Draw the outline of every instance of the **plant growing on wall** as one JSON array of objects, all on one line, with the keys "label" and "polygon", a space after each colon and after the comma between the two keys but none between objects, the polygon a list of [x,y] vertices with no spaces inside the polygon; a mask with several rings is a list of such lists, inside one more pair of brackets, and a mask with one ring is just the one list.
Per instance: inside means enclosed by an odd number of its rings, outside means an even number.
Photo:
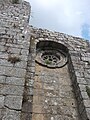
[{"label": "plant growing on wall", "polygon": [[45,61],[46,64],[51,64],[51,61],[47,59]]},{"label": "plant growing on wall", "polygon": [[12,0],[13,5],[14,4],[18,4],[19,2],[19,0]]},{"label": "plant growing on wall", "polygon": [[8,62],[12,62],[10,63],[14,64],[21,61],[21,59],[19,57],[15,56],[8,56]]},{"label": "plant growing on wall", "polygon": [[88,65],[90,65],[90,61],[88,61]]},{"label": "plant growing on wall", "polygon": [[89,97],[90,97],[90,89],[87,85],[86,87],[86,91]]}]

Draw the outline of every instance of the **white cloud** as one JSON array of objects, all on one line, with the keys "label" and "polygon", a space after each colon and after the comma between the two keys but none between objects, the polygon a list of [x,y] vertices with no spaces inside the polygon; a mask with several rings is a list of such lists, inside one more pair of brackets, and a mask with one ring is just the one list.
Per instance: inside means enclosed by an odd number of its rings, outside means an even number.
[{"label": "white cloud", "polygon": [[82,25],[86,23],[90,25],[90,17],[89,13],[90,9],[89,4],[90,6],[90,0],[26,0],[29,1],[31,3],[32,9],[32,17],[33,15],[32,22],[31,22],[34,26],[39,27],[46,28],[51,30],[55,30],[60,32],[64,32],[72,35],[78,36],[82,36]]}]

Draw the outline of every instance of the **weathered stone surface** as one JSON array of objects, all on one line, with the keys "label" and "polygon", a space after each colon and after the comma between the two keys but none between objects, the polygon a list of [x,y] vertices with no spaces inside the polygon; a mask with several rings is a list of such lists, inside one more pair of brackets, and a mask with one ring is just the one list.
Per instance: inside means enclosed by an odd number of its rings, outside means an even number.
[{"label": "weathered stone surface", "polygon": [[3,115],[1,119],[4,120],[20,120],[20,112],[18,111],[6,109],[6,110],[3,111]]},{"label": "weathered stone surface", "polygon": [[6,107],[13,110],[21,110],[22,106],[22,96],[15,96],[9,95],[5,97],[5,102],[4,103],[5,107]]},{"label": "weathered stone surface", "polygon": [[[45,96],[49,98],[49,96],[50,98],[53,94],[55,98],[56,97],[55,94],[58,95],[58,92],[55,92],[57,88],[58,89],[59,87],[59,92],[60,96],[61,97],[69,99],[70,97],[74,97],[73,94],[74,91],[77,99],[77,100],[80,112],[85,108],[86,109],[84,105],[83,100],[89,100],[89,98],[86,91],[86,87],[89,83],[89,75],[90,71],[89,60],[89,54],[87,50],[89,47],[89,42],[83,41],[83,39],[78,38],[66,35],[66,34],[56,32],[52,32],[47,30],[40,29],[31,27],[32,31],[37,34],[36,39],[36,43],[38,43],[40,41],[45,41],[43,40],[50,41],[56,41],[65,45],[69,48],[69,51],[71,60],[69,60],[69,64],[68,64],[70,75],[72,81],[70,82],[68,78],[66,77],[66,73],[60,75],[59,82],[55,80],[59,78],[54,78],[53,76],[55,76],[59,74],[60,74],[61,70],[58,74],[54,70],[52,77],[50,71],[45,69],[40,72],[41,67],[39,66],[38,65],[38,70],[36,70],[35,82],[34,85],[35,89],[40,89],[36,92],[34,100],[35,98],[39,103],[40,105],[40,101],[38,97],[38,100],[36,96],[37,95],[41,96],[45,91]],[[74,90],[68,90],[68,88],[65,88],[64,85],[68,86],[73,84]],[[84,112],[83,120],[86,120],[88,118],[86,114],[86,112]],[[51,103],[50,99],[46,99],[46,103],[48,104],[48,100],[50,104]],[[59,86],[53,85],[52,84],[54,80],[56,85],[56,83],[59,85]],[[42,90],[44,85],[44,89],[47,89],[41,91],[41,88]],[[60,87],[62,84],[63,86],[64,87]],[[65,82],[66,78],[68,80]],[[47,73],[47,76],[44,75]],[[48,73],[46,72],[47,70],[48,72]],[[51,91],[53,91],[54,88],[54,92]],[[57,103],[58,102],[54,103],[57,104]],[[82,105],[81,103],[82,100]],[[62,105],[61,102],[60,104]],[[45,85],[44,83],[45,81]],[[60,85],[59,84],[60,81]],[[43,86],[42,84],[43,82]],[[53,117],[52,119],[54,119]],[[63,89],[64,88],[66,89]],[[50,89],[52,90],[49,90]]]},{"label": "weathered stone surface", "polygon": [[4,102],[5,96],[1,95],[0,96],[0,108],[3,108],[4,106]]},{"label": "weathered stone surface", "polygon": [[18,77],[24,78],[25,77],[26,71],[25,69],[22,69],[14,67],[9,67],[1,66],[0,69],[0,75],[12,76],[13,78],[13,76]]},{"label": "weathered stone surface", "polygon": [[[78,115],[76,103],[74,95],[71,81],[67,72],[67,66],[64,67],[60,69],[51,69],[45,68],[36,64],[36,73],[37,73],[35,77],[34,86],[35,90],[34,88],[33,105],[33,111],[32,120],[35,120],[37,118],[39,120],[40,115],[42,120],[46,119],[49,120],[51,119],[56,120],[57,118],[57,117],[55,118],[56,115],[59,116],[61,115],[63,119],[65,119],[67,118],[68,120],[73,119],[77,120],[78,119]],[[67,83],[67,79],[69,83],[69,84],[63,83],[63,81]],[[43,73],[43,75],[39,73],[42,71]],[[51,117],[48,116],[49,113]],[[65,72],[66,74],[64,77]],[[54,73],[55,75],[55,76],[53,75]],[[46,116],[44,115],[45,113],[46,115]]]},{"label": "weathered stone surface", "polygon": [[[90,86],[90,42],[77,37],[75,37],[62,33],[49,31],[49,30],[38,28],[33,27],[28,25],[30,14],[30,5],[26,2],[22,2],[22,4],[11,4],[9,0],[0,0],[0,57],[0,120],[90,120],[90,99],[87,93],[86,86]],[[68,58],[68,65],[62,67],[57,69],[50,69],[44,66],[42,67],[41,65],[35,64],[35,59],[37,52],[38,43],[43,41],[51,41],[52,43],[52,48],[55,49],[61,44],[60,49],[65,53]],[[20,61],[13,60],[10,61],[7,59],[14,56],[20,58]],[[43,49],[47,44],[50,48],[50,44],[48,45],[48,42],[45,42]],[[53,47],[54,44],[57,43],[57,47]],[[80,114],[81,118],[78,118]],[[79,109],[79,114],[77,113]],[[75,92],[75,97],[74,95]],[[76,100],[75,98],[76,95]]]},{"label": "weathered stone surface", "polygon": [[20,86],[8,85],[0,85],[0,94],[5,95],[23,95],[24,87]]},{"label": "weathered stone surface", "polygon": [[7,77],[6,80],[5,84],[6,82],[6,84],[17,85],[24,86],[25,80],[24,78],[20,78],[12,77]]},{"label": "weathered stone surface", "polygon": [[5,83],[5,80],[6,76],[0,76],[0,83]]},{"label": "weathered stone surface", "polygon": [[90,119],[90,108],[86,108],[86,112],[87,112],[88,119]]}]

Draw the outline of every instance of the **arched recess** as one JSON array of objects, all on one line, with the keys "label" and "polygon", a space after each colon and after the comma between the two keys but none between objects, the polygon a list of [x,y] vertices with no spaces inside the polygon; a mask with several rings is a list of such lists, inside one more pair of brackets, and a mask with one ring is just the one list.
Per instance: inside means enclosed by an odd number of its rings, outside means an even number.
[{"label": "arched recess", "polygon": [[[78,114],[76,102],[73,89],[72,87],[72,83],[69,75],[68,68],[68,48],[65,46],[59,43],[52,41],[41,41],[37,43],[36,48],[36,55],[35,74],[35,79],[33,89],[34,87],[33,101],[32,116],[32,120],[65,120],[63,119],[72,120],[79,120],[78,117],[79,117]],[[50,59],[50,62],[48,60],[47,64],[44,58],[44,57],[49,59],[52,57],[52,60]],[[53,59],[55,57],[56,60],[53,64]]]}]

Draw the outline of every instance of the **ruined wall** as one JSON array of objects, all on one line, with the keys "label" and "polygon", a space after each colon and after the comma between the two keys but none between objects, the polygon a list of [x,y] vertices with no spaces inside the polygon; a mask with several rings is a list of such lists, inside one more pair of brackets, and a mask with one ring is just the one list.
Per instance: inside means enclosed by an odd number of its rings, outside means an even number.
[{"label": "ruined wall", "polygon": [[[90,57],[90,45],[89,41],[86,41],[80,38],[75,37],[71,36],[61,33],[57,32],[53,32],[46,30],[34,28],[31,27],[33,33],[36,34],[36,42],[39,43],[41,41],[54,41],[58,43],[60,43],[64,45],[68,48],[69,52],[68,67],[69,72],[72,84],[76,98],[78,106],[79,113],[81,117],[80,119],[83,120],[89,120],[90,118],[90,98],[89,94],[90,88]],[[45,74],[44,70],[42,70],[43,72],[43,74]],[[53,118],[53,119],[57,120],[54,118]],[[48,47],[50,46],[49,44]],[[53,74],[55,73],[54,71]],[[70,118],[68,119],[70,120]],[[68,92],[68,89],[67,90]]]},{"label": "ruined wall", "polygon": [[[0,3],[0,120],[20,120],[22,105],[23,96],[24,90],[25,79],[27,66],[27,62],[29,50],[30,40],[30,32],[28,27],[28,23],[30,15],[30,7],[29,3],[25,2],[22,3],[22,4]],[[3,2],[5,2],[4,0]]]},{"label": "ruined wall", "polygon": [[[25,2],[18,4],[12,4],[8,1],[6,5],[5,0],[3,0],[4,3],[0,3],[0,120],[57,120],[61,120],[65,119],[70,120],[90,120],[90,80],[90,43],[82,39],[57,32],[53,32],[46,30],[35,28],[28,25],[30,14],[30,7],[29,3]],[[49,62],[44,60],[46,53],[49,53],[49,57],[51,56],[53,57],[51,50],[53,50],[54,56],[55,58]],[[41,50],[46,50],[44,55]],[[55,60],[60,62],[56,65]],[[45,49],[40,48],[45,45]],[[57,53],[57,49],[58,48],[60,53]],[[43,45],[42,41],[46,41]],[[49,65],[52,61],[53,65]],[[63,60],[63,56],[65,57]],[[68,59],[66,62],[66,58]]]},{"label": "ruined wall", "polygon": [[10,4],[15,3],[13,2],[20,3],[24,1],[25,0],[0,0],[0,4],[7,4],[5,3],[9,4],[8,3]]}]

